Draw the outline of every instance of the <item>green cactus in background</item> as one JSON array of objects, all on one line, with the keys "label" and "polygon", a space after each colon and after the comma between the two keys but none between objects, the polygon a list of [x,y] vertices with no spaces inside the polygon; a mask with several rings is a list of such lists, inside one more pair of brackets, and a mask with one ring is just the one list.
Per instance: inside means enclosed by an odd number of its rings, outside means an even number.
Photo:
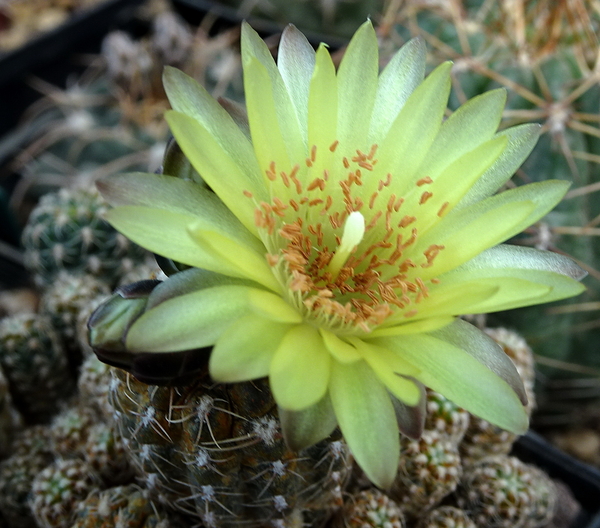
[{"label": "green cactus in background", "polygon": [[115,487],[91,494],[77,505],[74,520],[71,528],[118,528],[122,527],[133,528],[183,528],[187,525],[180,522],[176,524],[169,522],[169,517],[163,512],[159,505],[150,500],[146,491],[135,485],[128,485]]},{"label": "green cactus in background", "polygon": [[477,526],[464,510],[451,506],[441,506],[434,509],[424,515],[417,526],[417,528],[477,528]]},{"label": "green cactus in background", "polygon": [[38,528],[29,504],[32,497],[32,483],[37,474],[50,464],[54,458],[49,447],[50,434],[47,426],[36,426],[24,430],[10,447],[11,456],[0,463],[0,515],[9,523],[8,527],[31,528]]},{"label": "green cactus in background", "polygon": [[58,459],[37,474],[32,484],[30,502],[31,509],[40,528],[71,528],[75,509],[79,501],[87,497],[89,493],[98,488],[100,484],[100,479],[88,464],[78,459]]},{"label": "green cactus in background", "polygon": [[0,367],[0,459],[9,454],[9,446],[13,436],[22,426],[22,418],[20,414],[13,405],[8,383],[8,381]]},{"label": "green cactus in background", "polygon": [[427,388],[427,398],[426,407],[427,411],[424,428],[427,430],[435,430],[448,436],[454,445],[459,445],[463,438],[469,426],[470,420],[470,414],[441,394]]},{"label": "green cactus in background", "polygon": [[407,517],[414,520],[424,512],[439,504],[443,499],[455,490],[462,473],[461,463],[457,445],[452,442],[446,435],[435,430],[425,430],[419,440],[412,440],[406,437],[401,438],[401,455],[399,472],[390,494],[398,503]]},{"label": "green cactus in background", "polygon": [[27,417],[34,420],[48,420],[51,413],[57,410],[61,402],[73,392],[74,384],[69,372],[66,353],[58,336],[47,317],[35,314],[20,314],[0,320],[0,363],[9,382],[10,390],[16,406]]},{"label": "green cactus in background", "polygon": [[469,512],[477,525],[489,528],[513,528],[517,526],[524,528],[541,528],[550,521],[554,512],[554,503],[556,499],[556,491],[552,482],[546,474],[536,467],[526,464],[515,458],[504,455],[495,455],[481,460],[465,472],[458,491],[458,502],[461,507]]},{"label": "green cactus in background", "polygon": [[102,217],[108,206],[95,190],[77,189],[62,189],[56,193],[51,193],[44,195],[30,216],[22,240],[25,251],[25,263],[40,286],[47,286],[56,279],[61,272],[85,274],[90,274],[112,285],[125,273],[146,257],[146,252],[131,242],[111,227]]},{"label": "green cactus in background", "polygon": [[336,519],[334,525],[343,528],[403,528],[406,526],[403,512],[396,502],[376,488],[373,489],[365,490],[347,496],[344,502],[344,506],[339,515]]},{"label": "green cactus in background", "polygon": [[39,312],[49,317],[53,326],[59,333],[63,344],[67,352],[72,372],[79,366],[82,360],[82,349],[78,341],[77,333],[78,329],[77,325],[80,314],[85,311],[94,299],[108,297],[110,290],[107,284],[95,276],[88,274],[81,275],[68,273],[66,270],[59,272],[55,279],[45,290],[41,298]]},{"label": "green cactus in background", "polygon": [[95,414],[97,419],[105,422],[112,418],[112,407],[109,402],[109,389],[112,378],[110,371],[110,367],[106,364],[98,360],[96,356],[92,354],[84,360],[81,366],[77,384],[79,399],[79,404],[85,409]]}]

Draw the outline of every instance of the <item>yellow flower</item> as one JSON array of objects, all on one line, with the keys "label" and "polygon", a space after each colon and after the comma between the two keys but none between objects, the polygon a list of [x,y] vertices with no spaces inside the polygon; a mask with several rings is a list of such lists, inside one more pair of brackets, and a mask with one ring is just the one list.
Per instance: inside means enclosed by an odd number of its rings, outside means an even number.
[{"label": "yellow flower", "polygon": [[505,99],[504,90],[494,90],[471,100],[443,121],[450,88],[450,63],[441,64],[424,81],[425,48],[418,39],[406,44],[379,75],[377,39],[369,21],[356,32],[337,71],[324,44],[315,52],[300,32],[290,25],[282,36],[277,66],[262,39],[246,24],[242,31],[242,51],[247,114],[229,104],[222,107],[193,80],[173,68],[165,72],[165,87],[173,108],[166,116],[178,144],[205,183],[159,175],[137,174],[106,178],[99,186],[116,207],[107,215],[110,222],[132,240],[158,254],[193,267],[169,278],[151,294],[146,312],[131,326],[125,343],[130,351],[170,352],[214,345],[209,366],[215,381],[235,382],[268,376],[289,446],[299,450],[327,436],[338,424],[357,461],[373,482],[387,488],[398,470],[399,431],[417,437],[423,427],[423,385],[440,392],[473,413],[511,431],[522,434],[527,428],[523,386],[510,360],[488,337],[456,316],[553,301],[580,293],[583,273],[573,262],[557,254],[499,244],[544,216],[563,196],[569,184],[558,180],[535,183],[496,194],[530,152],[537,139],[538,125],[524,125],[497,132]]}]

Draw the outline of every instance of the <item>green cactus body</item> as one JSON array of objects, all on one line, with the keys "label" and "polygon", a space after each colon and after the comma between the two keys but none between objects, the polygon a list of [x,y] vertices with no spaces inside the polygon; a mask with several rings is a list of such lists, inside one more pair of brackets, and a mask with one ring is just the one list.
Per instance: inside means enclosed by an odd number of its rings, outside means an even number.
[{"label": "green cactus body", "polygon": [[392,488],[391,495],[399,504],[408,518],[417,518],[422,512],[435,506],[444,498],[456,489],[462,472],[461,464],[457,446],[444,434],[436,430],[425,430],[419,440],[412,440],[406,437],[401,437],[401,451],[400,464],[398,476]]},{"label": "green cactus body", "polygon": [[114,485],[128,482],[133,476],[128,457],[122,440],[116,433],[112,425],[102,421],[98,421],[98,414],[92,409],[80,405],[69,408],[54,418],[50,428],[52,450],[57,457],[66,459],[75,458],[86,461],[94,471],[108,483]]},{"label": "green cactus body", "polygon": [[15,404],[24,415],[34,420],[47,421],[51,413],[57,410],[61,401],[69,395],[74,387],[69,373],[67,357],[58,335],[53,328],[50,321],[47,317],[34,314],[21,314],[7,317],[0,321],[0,363],[9,381],[10,388]]},{"label": "green cactus body", "polygon": [[32,483],[38,473],[51,463],[53,456],[49,448],[50,440],[50,429],[46,426],[35,426],[24,430],[14,441],[10,449],[11,457],[0,463],[0,514],[7,522],[9,527],[30,528],[38,528],[29,505],[32,495]]},{"label": "green cactus body", "polygon": [[82,364],[77,384],[79,396],[79,403],[82,407],[95,413],[99,419],[106,421],[112,419],[113,409],[109,401],[109,388],[112,378],[110,371],[110,367],[98,360],[96,356],[92,354]]},{"label": "green cactus body", "polygon": [[552,518],[556,493],[553,483],[547,475],[535,466],[528,465],[513,457],[499,455],[486,458],[478,462],[472,467],[466,470],[458,491],[459,505],[470,512],[477,525],[489,528],[540,528],[548,523]]},{"label": "green cactus body", "polygon": [[9,445],[12,438],[17,431],[21,429],[22,425],[22,418],[20,414],[13,405],[11,395],[10,396],[8,381],[0,367],[0,458],[9,454]]},{"label": "green cactus body", "polygon": [[435,430],[447,435],[453,443],[457,445],[461,442],[467,430],[470,420],[470,414],[466,411],[442,395],[427,388],[427,400],[426,407],[427,411],[425,425],[425,429],[430,430]]},{"label": "green cactus body", "polygon": [[161,499],[201,519],[206,527],[260,526],[266,524],[278,526],[296,526],[303,522],[317,527],[325,520],[333,508],[341,504],[341,494],[351,468],[348,449],[339,436],[334,436],[300,453],[291,452],[286,446],[281,434],[275,405],[265,380],[229,385],[215,385],[205,372],[194,385],[176,388],[148,386],[119,370],[115,370],[111,393],[117,423],[133,459],[146,477],[146,485]]},{"label": "green cactus body", "polygon": [[50,193],[43,196],[31,214],[23,233],[22,242],[25,249],[25,265],[33,273],[37,283],[43,287],[52,283],[62,270],[69,273],[90,274],[112,285],[124,274],[145,258],[146,252],[128,240],[111,227],[102,217],[103,212],[107,210],[107,206],[96,190],[76,189],[62,189],[56,193]]},{"label": "green cactus body", "polygon": [[94,423],[94,416],[88,412],[82,412],[79,407],[70,407],[55,417],[50,425],[51,441],[52,449],[56,456],[64,458],[70,458],[80,456],[88,436],[88,432],[90,428]]},{"label": "green cactus body", "polygon": [[442,506],[427,513],[420,521],[417,528],[477,528],[477,525],[469,517],[464,510],[451,506]]},{"label": "green cactus body", "polygon": [[345,500],[343,509],[336,521],[336,526],[347,528],[403,528],[406,526],[403,514],[401,508],[389,497],[377,489],[373,488],[372,489],[364,490],[348,496]]},{"label": "green cactus body", "polygon": [[78,502],[86,498],[88,494],[99,487],[100,479],[88,464],[78,459],[58,459],[37,474],[33,481],[30,505],[36,520],[40,528],[71,528],[75,508]]},{"label": "green cactus body", "polygon": [[94,276],[73,274],[63,271],[58,273],[51,285],[46,289],[41,299],[40,313],[47,315],[51,320],[55,329],[59,332],[70,358],[72,367],[78,366],[81,361],[81,350],[77,338],[77,323],[80,312],[85,310],[91,300],[102,296],[107,297],[110,292],[108,285]]},{"label": "green cactus body", "polygon": [[29,504],[32,493],[32,483],[37,474],[45,468],[49,462],[43,456],[19,455],[8,458],[0,463],[0,511],[10,527],[29,528],[38,528]]},{"label": "green cactus body", "polygon": [[129,485],[110,488],[96,493],[91,494],[77,505],[74,521],[71,528],[183,528],[183,524],[171,524],[165,514],[160,512],[160,507],[149,500],[147,492],[134,485]]}]

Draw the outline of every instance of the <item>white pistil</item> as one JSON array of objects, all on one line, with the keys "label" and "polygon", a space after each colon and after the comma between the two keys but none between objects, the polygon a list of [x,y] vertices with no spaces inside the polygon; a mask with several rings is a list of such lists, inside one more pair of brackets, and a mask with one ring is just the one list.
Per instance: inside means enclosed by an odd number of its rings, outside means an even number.
[{"label": "white pistil", "polygon": [[327,267],[327,271],[332,275],[333,279],[337,278],[338,274],[350,255],[355,249],[358,244],[362,241],[365,231],[365,220],[362,214],[358,210],[349,214],[344,225],[344,229],[341,241],[332,259]]}]

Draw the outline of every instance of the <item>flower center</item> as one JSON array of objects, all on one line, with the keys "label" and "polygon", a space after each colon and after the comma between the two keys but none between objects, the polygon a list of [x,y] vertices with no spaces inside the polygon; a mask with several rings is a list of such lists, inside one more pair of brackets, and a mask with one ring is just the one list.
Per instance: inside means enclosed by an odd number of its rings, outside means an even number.
[{"label": "flower center", "polygon": [[[416,305],[430,294],[426,282],[419,275],[419,269],[430,268],[444,246],[434,244],[419,252],[414,250],[419,237],[419,226],[431,225],[430,221],[420,221],[418,215],[428,209],[427,216],[442,217],[445,213],[449,203],[437,204],[432,191],[420,189],[433,183],[432,178],[424,177],[417,181],[415,191],[399,198],[393,191],[393,174],[377,171],[377,145],[373,145],[367,155],[359,150],[350,159],[337,153],[337,140],[329,148],[321,160],[314,145],[302,166],[297,164],[288,172],[278,170],[273,161],[265,172],[272,197],[270,203],[259,202],[255,210],[255,221],[267,249],[267,260],[276,276],[289,292],[289,300],[304,314],[307,321],[343,334],[367,333],[393,315],[411,319],[418,314]],[[244,191],[246,197],[253,198],[251,193]],[[438,283],[437,277],[427,282]]]}]

